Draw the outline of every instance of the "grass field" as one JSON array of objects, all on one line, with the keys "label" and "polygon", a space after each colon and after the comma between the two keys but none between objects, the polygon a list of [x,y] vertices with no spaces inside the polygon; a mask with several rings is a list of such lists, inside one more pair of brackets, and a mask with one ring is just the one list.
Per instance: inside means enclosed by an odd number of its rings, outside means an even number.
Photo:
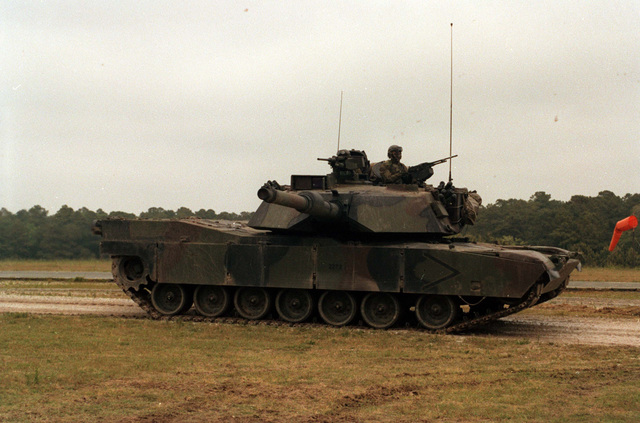
[{"label": "grass field", "polygon": [[96,259],[94,260],[0,260],[0,271],[75,271],[98,272],[111,272],[111,260],[100,260]]},{"label": "grass field", "polygon": [[[640,352],[639,348],[557,344],[524,338],[499,338],[468,335],[433,335],[418,331],[397,330],[381,331],[352,328],[235,325],[108,317],[40,316],[21,313],[0,314],[0,422],[65,422],[88,421],[119,422],[227,422],[246,423],[269,422],[490,422],[495,421],[532,422],[640,421]],[[89,295],[125,297],[116,287],[104,282],[78,281],[18,281],[0,280],[0,289],[10,292],[26,288],[39,295],[48,290],[85,289]],[[110,271],[109,261],[51,262],[4,262],[0,262],[0,270],[41,270]],[[609,317],[606,310],[593,307],[542,305],[524,313]],[[588,269],[574,278],[583,281],[586,273],[598,278],[640,280],[640,272],[630,270]],[[596,299],[638,300],[640,292],[567,291],[562,296],[588,296]],[[630,307],[626,318],[638,320],[638,307]]]},{"label": "grass field", "polygon": [[591,281],[605,281],[628,282],[640,282],[640,268],[594,268],[586,267],[580,272],[573,272],[571,276],[572,280]]},{"label": "grass field", "polygon": [[224,422],[414,422],[425,421],[476,422],[499,421],[531,422],[640,421],[640,364],[638,348],[551,344],[519,339],[499,339],[468,336],[446,336],[407,331],[383,331],[310,327],[301,328],[173,322],[97,317],[30,316],[25,314],[0,314],[0,421],[23,422],[68,422],[83,421],[166,422],[201,421]]}]

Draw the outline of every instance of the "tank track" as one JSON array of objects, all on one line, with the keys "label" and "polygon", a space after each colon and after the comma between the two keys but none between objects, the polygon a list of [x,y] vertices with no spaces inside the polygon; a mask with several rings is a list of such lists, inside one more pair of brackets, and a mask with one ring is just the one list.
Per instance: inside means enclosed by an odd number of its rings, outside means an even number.
[{"label": "tank track", "polygon": [[[216,323],[251,325],[286,326],[291,327],[322,327],[327,325],[323,323],[292,323],[275,319],[249,320],[239,317],[218,317],[212,318],[199,315],[184,314],[173,316],[167,316],[160,313],[153,307],[149,290],[142,288],[138,291],[126,287],[114,270],[114,282],[142,309],[154,320],[169,321],[173,320]],[[489,323],[493,321],[519,312],[536,304],[542,295],[534,288],[523,301],[508,308],[483,314],[474,313],[471,319],[467,314],[466,319],[446,328],[438,330],[430,330],[420,326],[419,330],[430,333],[439,334],[450,334],[463,332]]]},{"label": "tank track", "polygon": [[441,331],[437,331],[435,332],[452,333],[457,333],[477,327],[506,316],[517,313],[536,304],[541,295],[534,290],[532,290],[524,301],[518,304],[505,309],[477,316],[469,320],[460,322],[449,327]]}]

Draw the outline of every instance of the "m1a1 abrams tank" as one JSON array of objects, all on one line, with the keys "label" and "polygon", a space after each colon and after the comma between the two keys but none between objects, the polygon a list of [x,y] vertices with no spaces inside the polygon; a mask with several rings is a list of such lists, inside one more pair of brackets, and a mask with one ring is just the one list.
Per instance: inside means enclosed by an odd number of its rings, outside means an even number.
[{"label": "m1a1 abrams tank", "polygon": [[342,150],[328,161],[333,171],[327,175],[292,175],[290,185],[284,186],[270,181],[257,191],[263,201],[247,225],[198,219],[174,220],[108,219],[95,222],[94,233],[102,235],[101,251],[112,256],[114,281],[154,318],[184,314],[194,305],[200,319],[217,319],[227,315],[254,320],[266,318],[294,323],[320,319],[330,325],[343,326],[357,320],[375,328],[387,328],[402,322],[416,322],[427,330],[454,332],[511,314],[554,297],[565,288],[571,272],[580,265],[575,253],[552,247],[511,247],[473,243],[454,237],[465,225],[474,223],[481,199],[476,193],[444,183],[437,187],[425,184],[434,162],[411,167],[404,184],[384,185],[371,182],[371,165],[364,151]]}]

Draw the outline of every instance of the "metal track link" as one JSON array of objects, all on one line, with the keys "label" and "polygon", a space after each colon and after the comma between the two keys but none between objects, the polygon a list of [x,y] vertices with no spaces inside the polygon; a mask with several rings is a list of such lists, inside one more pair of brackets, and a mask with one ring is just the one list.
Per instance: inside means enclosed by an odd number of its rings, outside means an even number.
[{"label": "metal track link", "polygon": [[456,333],[471,329],[509,315],[514,314],[534,305],[535,305],[540,296],[535,290],[531,290],[529,296],[520,304],[496,312],[483,315],[470,320],[464,321],[449,327],[441,331],[443,333]]}]

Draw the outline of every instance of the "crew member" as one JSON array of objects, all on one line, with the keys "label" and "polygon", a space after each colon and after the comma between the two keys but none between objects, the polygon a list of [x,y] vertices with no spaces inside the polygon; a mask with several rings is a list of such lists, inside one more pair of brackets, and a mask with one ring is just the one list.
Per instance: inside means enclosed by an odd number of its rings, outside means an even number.
[{"label": "crew member", "polygon": [[383,184],[394,184],[407,183],[409,176],[407,166],[401,163],[402,153],[402,147],[395,145],[391,145],[388,149],[388,155],[389,159],[381,164],[380,169],[380,174]]}]

